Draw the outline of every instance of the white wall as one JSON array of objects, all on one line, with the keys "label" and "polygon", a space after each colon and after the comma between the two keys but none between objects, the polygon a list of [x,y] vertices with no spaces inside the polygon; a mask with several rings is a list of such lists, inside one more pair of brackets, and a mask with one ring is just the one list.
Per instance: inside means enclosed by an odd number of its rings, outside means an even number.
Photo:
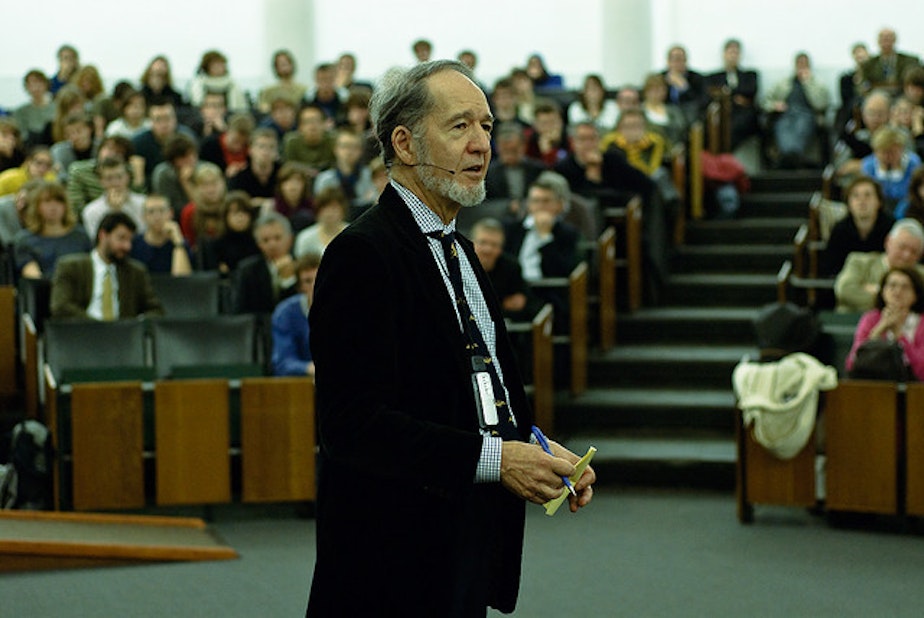
[{"label": "white wall", "polygon": [[358,55],[360,76],[374,79],[390,66],[412,62],[410,43],[421,36],[433,40],[436,57],[454,57],[462,48],[472,48],[480,55],[479,77],[489,84],[538,49],[550,68],[565,75],[568,86],[577,87],[584,73],[600,72],[611,86],[640,80],[647,71],[662,68],[667,47],[680,40],[688,49],[692,67],[706,72],[719,68],[721,41],[732,35],[744,41],[744,62],[761,70],[765,86],[788,73],[793,55],[799,48],[810,52],[818,72],[834,87],[836,75],[850,65],[849,46],[860,39],[874,46],[877,29],[889,24],[899,32],[899,47],[924,55],[924,40],[912,30],[924,18],[924,5],[918,0],[891,0],[874,4],[867,0],[776,0],[772,3],[752,0],[473,0],[461,3],[456,0],[256,0],[228,3],[163,0],[149,3],[109,0],[75,3],[70,0],[16,1],[9,5],[0,44],[0,106],[16,106],[25,100],[20,78],[31,67],[54,70],[56,47],[67,41],[79,48],[83,62],[97,64],[109,89],[117,78],[137,79],[150,57],[165,52],[172,62],[176,79],[183,84],[192,74],[203,51],[215,47],[227,54],[232,74],[249,90],[270,82],[269,56],[278,47],[291,47],[301,63],[300,80],[310,82],[311,66],[349,49]]}]

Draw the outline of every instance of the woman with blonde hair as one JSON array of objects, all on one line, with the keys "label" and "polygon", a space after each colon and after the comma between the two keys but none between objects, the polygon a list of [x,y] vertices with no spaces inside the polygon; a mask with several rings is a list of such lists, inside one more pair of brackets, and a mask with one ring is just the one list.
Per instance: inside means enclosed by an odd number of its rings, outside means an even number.
[{"label": "woman with blonde hair", "polygon": [[87,252],[92,249],[92,244],[85,231],[77,222],[76,216],[68,204],[65,187],[59,183],[46,181],[37,186],[28,196],[28,204],[25,216],[25,228],[19,231],[14,238],[13,250],[17,274],[23,277],[37,279],[52,279],[57,259],[64,255]]},{"label": "woman with blonde hair", "polygon": [[190,247],[196,250],[198,240],[208,238],[216,238],[224,232],[224,202],[227,191],[224,173],[217,165],[207,162],[201,162],[195,170],[191,178],[193,194],[193,200],[182,209],[180,217],[180,227]]}]

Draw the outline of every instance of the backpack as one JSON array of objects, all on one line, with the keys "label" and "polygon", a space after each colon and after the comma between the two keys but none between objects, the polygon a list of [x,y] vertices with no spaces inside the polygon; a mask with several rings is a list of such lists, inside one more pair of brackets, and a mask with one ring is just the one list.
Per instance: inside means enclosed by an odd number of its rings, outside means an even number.
[{"label": "backpack", "polygon": [[4,508],[32,510],[43,510],[52,508],[53,496],[52,481],[53,449],[50,433],[45,425],[35,420],[23,420],[12,429],[10,469],[3,476],[6,482],[0,484],[8,486],[1,492],[0,501]]}]

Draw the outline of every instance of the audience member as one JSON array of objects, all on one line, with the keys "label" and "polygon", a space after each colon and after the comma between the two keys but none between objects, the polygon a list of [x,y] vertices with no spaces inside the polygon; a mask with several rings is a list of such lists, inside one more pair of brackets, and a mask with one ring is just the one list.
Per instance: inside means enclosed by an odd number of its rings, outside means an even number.
[{"label": "audience member", "polygon": [[835,295],[837,299],[837,312],[862,312],[871,309],[879,289],[880,281],[889,269],[898,267],[915,268],[924,275],[924,267],[918,264],[924,254],[924,229],[916,220],[902,219],[895,223],[886,238],[883,252],[852,253],[848,255],[844,265],[835,282]]},{"label": "audience member", "polygon": [[53,144],[50,150],[59,181],[66,184],[69,166],[74,162],[93,159],[95,154],[94,130],[92,117],[83,112],[69,115],[64,123],[64,139]]},{"label": "audience member", "polygon": [[885,244],[885,240],[896,220],[885,209],[882,187],[875,181],[868,177],[862,176],[855,179],[845,190],[845,197],[848,209],[848,215],[836,223],[832,228],[825,248],[820,257],[819,274],[824,277],[835,277],[841,270],[849,254],[855,252],[883,252]]},{"label": "audience member", "polygon": [[267,115],[259,122],[258,126],[271,129],[276,133],[280,156],[283,156],[284,137],[290,132],[296,130],[297,126],[296,122],[298,117],[299,103],[289,95],[279,92],[268,97],[269,110]]},{"label": "audience member", "polygon": [[325,115],[322,109],[314,105],[308,105],[299,112],[298,130],[290,133],[286,136],[284,146],[284,160],[289,161],[296,161],[307,165],[313,174],[330,167],[334,164],[333,139],[325,130]]},{"label": "audience member", "polygon": [[[641,107],[650,128],[658,132],[667,140],[668,144],[683,144],[686,140],[687,122],[681,110],[674,104],[667,102],[667,85],[663,75],[659,73],[652,73],[647,76],[643,85],[643,99]],[[614,128],[616,123],[614,122],[604,130],[609,132]]]},{"label": "audience member", "polygon": [[139,233],[143,233],[145,229],[143,210],[145,200],[143,195],[130,191],[130,173],[126,163],[121,158],[108,158],[99,161],[98,167],[100,177],[104,192],[99,198],[90,202],[83,210],[81,214],[81,219],[88,235],[93,236],[105,215],[114,212],[120,211],[126,213],[135,223]]},{"label": "audience member", "polygon": [[614,126],[618,117],[618,109],[614,100],[607,98],[606,88],[601,77],[595,74],[585,76],[583,87],[576,100],[568,106],[568,123],[572,125],[586,121],[593,121],[600,131],[608,131]]},{"label": "audience member", "polygon": [[518,123],[501,123],[494,135],[498,155],[491,160],[485,180],[486,196],[487,200],[509,200],[507,212],[518,218],[523,216],[522,202],[530,186],[546,168],[542,162],[526,157],[526,141],[522,127]]},{"label": "audience member", "polygon": [[512,71],[510,75],[510,79],[513,86],[517,105],[517,117],[523,121],[531,125],[534,120],[534,114],[536,99],[533,81],[524,69],[517,68]]},{"label": "audience member", "polygon": [[571,148],[561,110],[557,103],[550,99],[538,99],[535,105],[533,126],[534,130],[528,137],[526,144],[526,156],[543,162],[547,168],[551,168],[566,157],[570,153]]},{"label": "audience member", "polygon": [[128,139],[132,139],[144,131],[149,130],[151,126],[151,122],[147,115],[147,102],[143,94],[139,91],[132,89],[131,91],[124,93],[120,107],[120,115],[106,126],[105,131],[106,136],[120,135]]},{"label": "audience member", "polygon": [[924,320],[921,319],[924,312],[924,282],[919,271],[908,267],[897,267],[889,269],[882,279],[880,289],[876,295],[875,307],[863,314],[858,324],[851,349],[846,360],[846,370],[852,370],[857,356],[857,350],[867,341],[884,340],[897,343],[903,352],[902,356],[915,380],[924,380]]},{"label": "audience member", "polygon": [[163,156],[165,160],[158,164],[153,171],[150,184],[153,192],[167,197],[174,211],[174,217],[179,220],[182,209],[193,199],[192,180],[194,174],[200,165],[196,144],[194,140],[185,134],[177,134],[168,138],[163,150]]},{"label": "audience member", "polygon": [[281,49],[273,53],[272,64],[272,70],[277,79],[276,83],[262,89],[259,94],[258,101],[258,110],[263,113],[269,113],[275,101],[279,100],[280,96],[289,101],[300,102],[304,100],[307,90],[307,85],[295,81],[296,63],[293,55],[289,50]]},{"label": "audience member", "polygon": [[705,108],[708,101],[704,77],[697,72],[689,69],[687,63],[687,54],[684,47],[676,45],[669,49],[667,57],[667,67],[662,73],[668,86],[668,100],[679,107],[683,113],[688,125],[698,119]]},{"label": "audience member", "polygon": [[736,39],[730,39],[725,42],[723,49],[723,70],[712,74],[706,77],[706,88],[727,92],[731,98],[731,149],[734,150],[747,138],[758,133],[759,129],[756,105],[760,78],[755,70],[745,70],[740,67],[741,43]]},{"label": "audience member", "polygon": [[169,102],[176,110],[184,105],[183,96],[173,88],[172,76],[169,62],[165,56],[159,55],[153,58],[145,69],[140,79],[141,85],[141,91],[145,98],[148,106],[158,103]]},{"label": "audience member", "polygon": [[0,172],[0,196],[15,194],[27,181],[42,179],[48,181],[53,181],[57,178],[53,170],[53,162],[50,150],[46,145],[38,145],[31,148],[21,166]]},{"label": "audience member", "polygon": [[323,111],[325,116],[325,128],[329,130],[334,128],[342,119],[343,103],[348,96],[348,92],[336,89],[336,66],[328,63],[322,63],[315,68],[315,86],[306,94],[306,99],[309,104],[315,106]]},{"label": "audience member", "polygon": [[[0,117],[0,172],[21,166],[25,160],[25,154],[19,126],[15,120],[8,118]],[[43,143],[34,145],[47,145]]]},{"label": "audience member", "polygon": [[876,130],[871,139],[873,153],[861,160],[861,173],[874,179],[882,186],[886,208],[891,211],[907,195],[912,173],[921,165],[921,158],[910,149],[906,134],[899,129],[886,125]]},{"label": "audience member", "polygon": [[802,51],[795,56],[795,76],[779,81],[771,90],[764,103],[764,110],[776,116],[772,127],[778,153],[777,165],[784,168],[798,168],[805,164],[804,154],[818,127],[823,125],[825,112],[829,104],[829,93],[827,88],[812,71],[809,56]]},{"label": "audience member", "polygon": [[254,225],[254,237],[261,253],[241,260],[231,277],[232,301],[235,313],[271,313],[280,301],[296,293],[298,281],[295,271],[295,263],[291,255],[292,241],[291,227],[288,220],[278,213],[272,212],[260,216]]},{"label": "audience member", "polygon": [[218,237],[223,231],[224,224],[223,219],[224,202],[227,189],[223,173],[216,165],[209,163],[201,163],[190,176],[191,201],[183,207],[179,220],[183,235],[194,252],[199,250],[198,242],[204,239]]},{"label": "audience member", "polygon": [[55,116],[52,122],[51,130],[52,144],[66,139],[64,127],[67,120],[72,116],[86,113],[87,102],[81,91],[73,85],[68,85],[59,90],[54,100],[55,110]]},{"label": "audience member", "polygon": [[52,77],[50,81],[49,88],[51,94],[55,95],[65,86],[69,83],[72,77],[80,67],[79,55],[76,49],[68,44],[64,44],[57,50],[58,70]]},{"label": "audience member", "polygon": [[225,276],[234,270],[241,261],[260,252],[254,237],[254,227],[255,211],[250,204],[250,198],[244,191],[230,191],[225,199],[223,213],[224,226],[220,234],[215,238],[207,238],[203,240],[199,254],[200,265],[203,270],[217,270]]},{"label": "audience member", "polygon": [[639,90],[636,86],[629,84],[625,84],[618,89],[615,98],[616,104],[620,114],[625,111],[630,110],[636,110],[641,109],[641,94]]},{"label": "audience member", "polygon": [[541,55],[537,53],[533,53],[528,57],[525,69],[527,74],[533,82],[534,89],[538,91],[558,90],[563,88],[564,84],[560,75],[550,73],[546,67],[544,60]]},{"label": "audience member", "polygon": [[148,272],[143,265],[129,257],[135,228],[134,223],[125,213],[115,212],[107,215],[100,224],[97,234],[95,247],[91,252],[63,257],[53,278],[51,289],[51,315],[56,318],[86,318],[105,321],[132,318],[141,315],[163,315],[163,308],[153,290]]},{"label": "audience member", "polygon": [[27,144],[52,144],[50,124],[54,121],[55,110],[49,90],[50,83],[46,75],[41,70],[31,69],[25,76],[23,82],[24,87],[29,96],[29,102],[22,105],[14,111],[13,116],[23,135],[23,141]]},{"label": "audience member", "polygon": [[248,165],[248,146],[251,134],[254,129],[254,122],[252,116],[246,113],[233,114],[227,124],[227,129],[220,133],[214,133],[203,140],[199,147],[199,156],[200,160],[214,163],[224,172],[227,178],[232,178]]},{"label": "audience member", "polygon": [[196,72],[189,85],[189,103],[197,108],[202,105],[206,94],[223,94],[227,108],[233,112],[249,112],[249,105],[244,92],[238,87],[229,74],[227,57],[217,50],[209,50],[203,54]]},{"label": "audience member", "polygon": [[347,227],[347,218],[349,211],[349,203],[343,191],[339,187],[333,186],[325,189],[315,195],[314,203],[316,222],[299,233],[295,243],[295,256],[299,257],[311,253],[323,254],[328,244],[341,232]]},{"label": "audience member", "polygon": [[228,110],[225,94],[218,92],[205,92],[200,103],[196,108],[187,109],[186,119],[181,123],[190,129],[195,136],[198,142],[213,135],[221,134],[227,130]]},{"label": "audience member", "polygon": [[67,193],[70,206],[80,216],[86,204],[102,195],[103,190],[98,171],[97,162],[107,158],[117,158],[128,162],[132,172],[131,187],[133,191],[140,193],[145,192],[144,159],[135,155],[131,141],[121,136],[104,137],[101,142],[95,159],[74,162],[68,169]]},{"label": "audience member", "polygon": [[495,121],[495,129],[498,129],[505,124],[514,123],[518,125],[524,130],[530,128],[530,124],[519,116],[516,92],[513,82],[510,78],[504,78],[497,81],[491,94],[490,102]]},{"label": "audience member", "polygon": [[12,244],[16,234],[26,226],[26,214],[29,202],[29,193],[40,185],[42,181],[38,180],[32,180],[23,185],[17,193],[0,197],[0,253],[5,252]]},{"label": "audience member", "polygon": [[257,128],[251,135],[248,156],[248,164],[228,181],[228,189],[233,190],[245,191],[251,198],[251,205],[256,208],[261,208],[264,212],[272,208],[276,190],[278,169],[280,168],[276,133],[270,129],[264,128]]},{"label": "audience member", "polygon": [[274,210],[289,219],[295,234],[312,224],[315,220],[314,206],[311,197],[311,179],[307,170],[302,164],[295,162],[287,162],[281,166],[277,175],[277,186],[274,201]]},{"label": "audience member", "polygon": [[364,90],[371,93],[373,87],[371,83],[356,80],[355,75],[357,64],[355,55],[346,51],[340,55],[336,65],[337,69],[336,88],[353,92],[354,91]]},{"label": "audience member", "polygon": [[911,177],[907,194],[903,200],[899,203],[895,209],[894,214],[897,219],[908,218],[917,220],[924,225],[924,166],[919,166],[914,172]]},{"label": "audience member", "polygon": [[271,320],[272,334],[272,370],[274,376],[314,376],[314,366],[309,345],[309,327],[307,318],[313,297],[314,282],[321,259],[319,254],[307,254],[296,260],[294,268],[298,282],[298,293],[283,300],[274,309]]},{"label": "audience member", "polygon": [[869,83],[872,88],[883,88],[891,94],[896,94],[901,90],[903,77],[906,71],[914,67],[920,66],[920,61],[917,56],[896,52],[895,45],[897,38],[895,31],[890,28],[883,28],[878,34],[879,55],[871,57],[862,65],[862,69],[864,81]]},{"label": "audience member", "polygon": [[862,159],[873,153],[870,141],[873,133],[888,123],[891,104],[890,98],[887,92],[880,90],[874,90],[867,95],[863,102],[861,109],[861,124],[853,121],[848,122],[838,142],[835,146],[832,164],[842,183],[849,183],[852,177],[860,173]]},{"label": "audience member", "polygon": [[130,257],[145,265],[149,273],[157,274],[167,274],[177,276],[189,275],[192,271],[192,258],[190,250],[177,223],[173,218],[173,210],[165,196],[150,194],[144,197],[143,210],[144,232],[136,234],[132,242]]},{"label": "audience member", "polygon": [[90,250],[92,246],[84,230],[77,222],[76,216],[68,206],[64,187],[57,182],[43,182],[28,194],[28,204],[24,219],[25,227],[13,237],[13,254],[16,273],[22,277],[36,279],[52,279],[57,263],[62,256],[74,253],[84,253]]},{"label": "audience member", "polygon": [[841,100],[841,107],[838,112],[835,123],[835,127],[839,132],[843,130],[849,120],[859,111],[864,93],[869,91],[870,85],[864,78],[862,66],[869,58],[868,47],[863,43],[855,43],[851,48],[851,54],[854,64],[852,69],[842,74],[839,79],[839,88]]},{"label": "audience member", "polygon": [[86,110],[90,117],[93,134],[100,138],[103,134],[106,124],[117,117],[117,112],[111,98],[107,96],[99,71],[94,65],[82,65],[74,75],[71,82],[82,94],[86,102]]},{"label": "audience member", "polygon": [[540,301],[523,279],[521,267],[516,258],[504,252],[505,230],[501,222],[492,218],[485,218],[476,222],[472,229],[472,241],[476,255],[489,278],[500,302],[506,318],[516,321],[529,321],[534,317],[541,305]]},{"label": "audience member", "polygon": [[421,63],[429,61],[431,59],[432,49],[432,45],[430,41],[425,39],[418,39],[412,43],[412,52],[417,62]]},{"label": "audience member", "polygon": [[345,103],[345,115],[340,127],[344,129],[349,129],[359,136],[362,144],[362,151],[361,162],[368,165],[379,153],[380,148],[376,140],[369,114],[369,105],[371,96],[368,91],[362,89],[355,92],[351,92]]},{"label": "audience member", "polygon": [[372,180],[370,168],[362,163],[363,146],[361,137],[349,129],[341,129],[336,135],[334,148],[335,158],[335,166],[319,173],[314,183],[314,192],[319,193],[329,187],[339,187],[343,192],[351,206],[361,207],[366,206],[374,202],[378,194]]},{"label": "audience member", "polygon": [[164,161],[164,148],[169,139],[180,132],[195,141],[195,134],[185,126],[178,125],[175,108],[170,100],[165,99],[148,102],[148,115],[151,122],[151,128],[136,135],[131,141],[136,155],[143,158],[145,177],[149,183],[152,179],[155,167]]}]

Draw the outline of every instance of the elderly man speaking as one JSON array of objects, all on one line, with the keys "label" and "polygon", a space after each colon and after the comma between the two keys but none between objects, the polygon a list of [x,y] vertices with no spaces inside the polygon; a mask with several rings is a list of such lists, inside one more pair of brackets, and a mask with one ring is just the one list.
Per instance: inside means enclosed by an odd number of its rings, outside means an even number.
[{"label": "elderly man speaking", "polygon": [[[317,504],[317,555],[307,616],[485,616],[489,605],[507,613],[515,609],[519,582],[525,501],[541,504],[562,494],[562,476],[572,475],[578,456],[552,442],[552,457],[529,440],[533,417],[504,327],[502,312],[469,241],[455,232],[455,218],[461,208],[477,206],[484,198],[493,119],[486,100],[465,65],[452,61],[433,61],[387,75],[374,94],[370,110],[391,178],[378,203],[330,243],[320,266],[310,318],[311,346],[315,362],[320,440],[320,465]],[[595,475],[589,467],[573,486],[577,493],[569,498],[572,512],[590,502]]]}]

